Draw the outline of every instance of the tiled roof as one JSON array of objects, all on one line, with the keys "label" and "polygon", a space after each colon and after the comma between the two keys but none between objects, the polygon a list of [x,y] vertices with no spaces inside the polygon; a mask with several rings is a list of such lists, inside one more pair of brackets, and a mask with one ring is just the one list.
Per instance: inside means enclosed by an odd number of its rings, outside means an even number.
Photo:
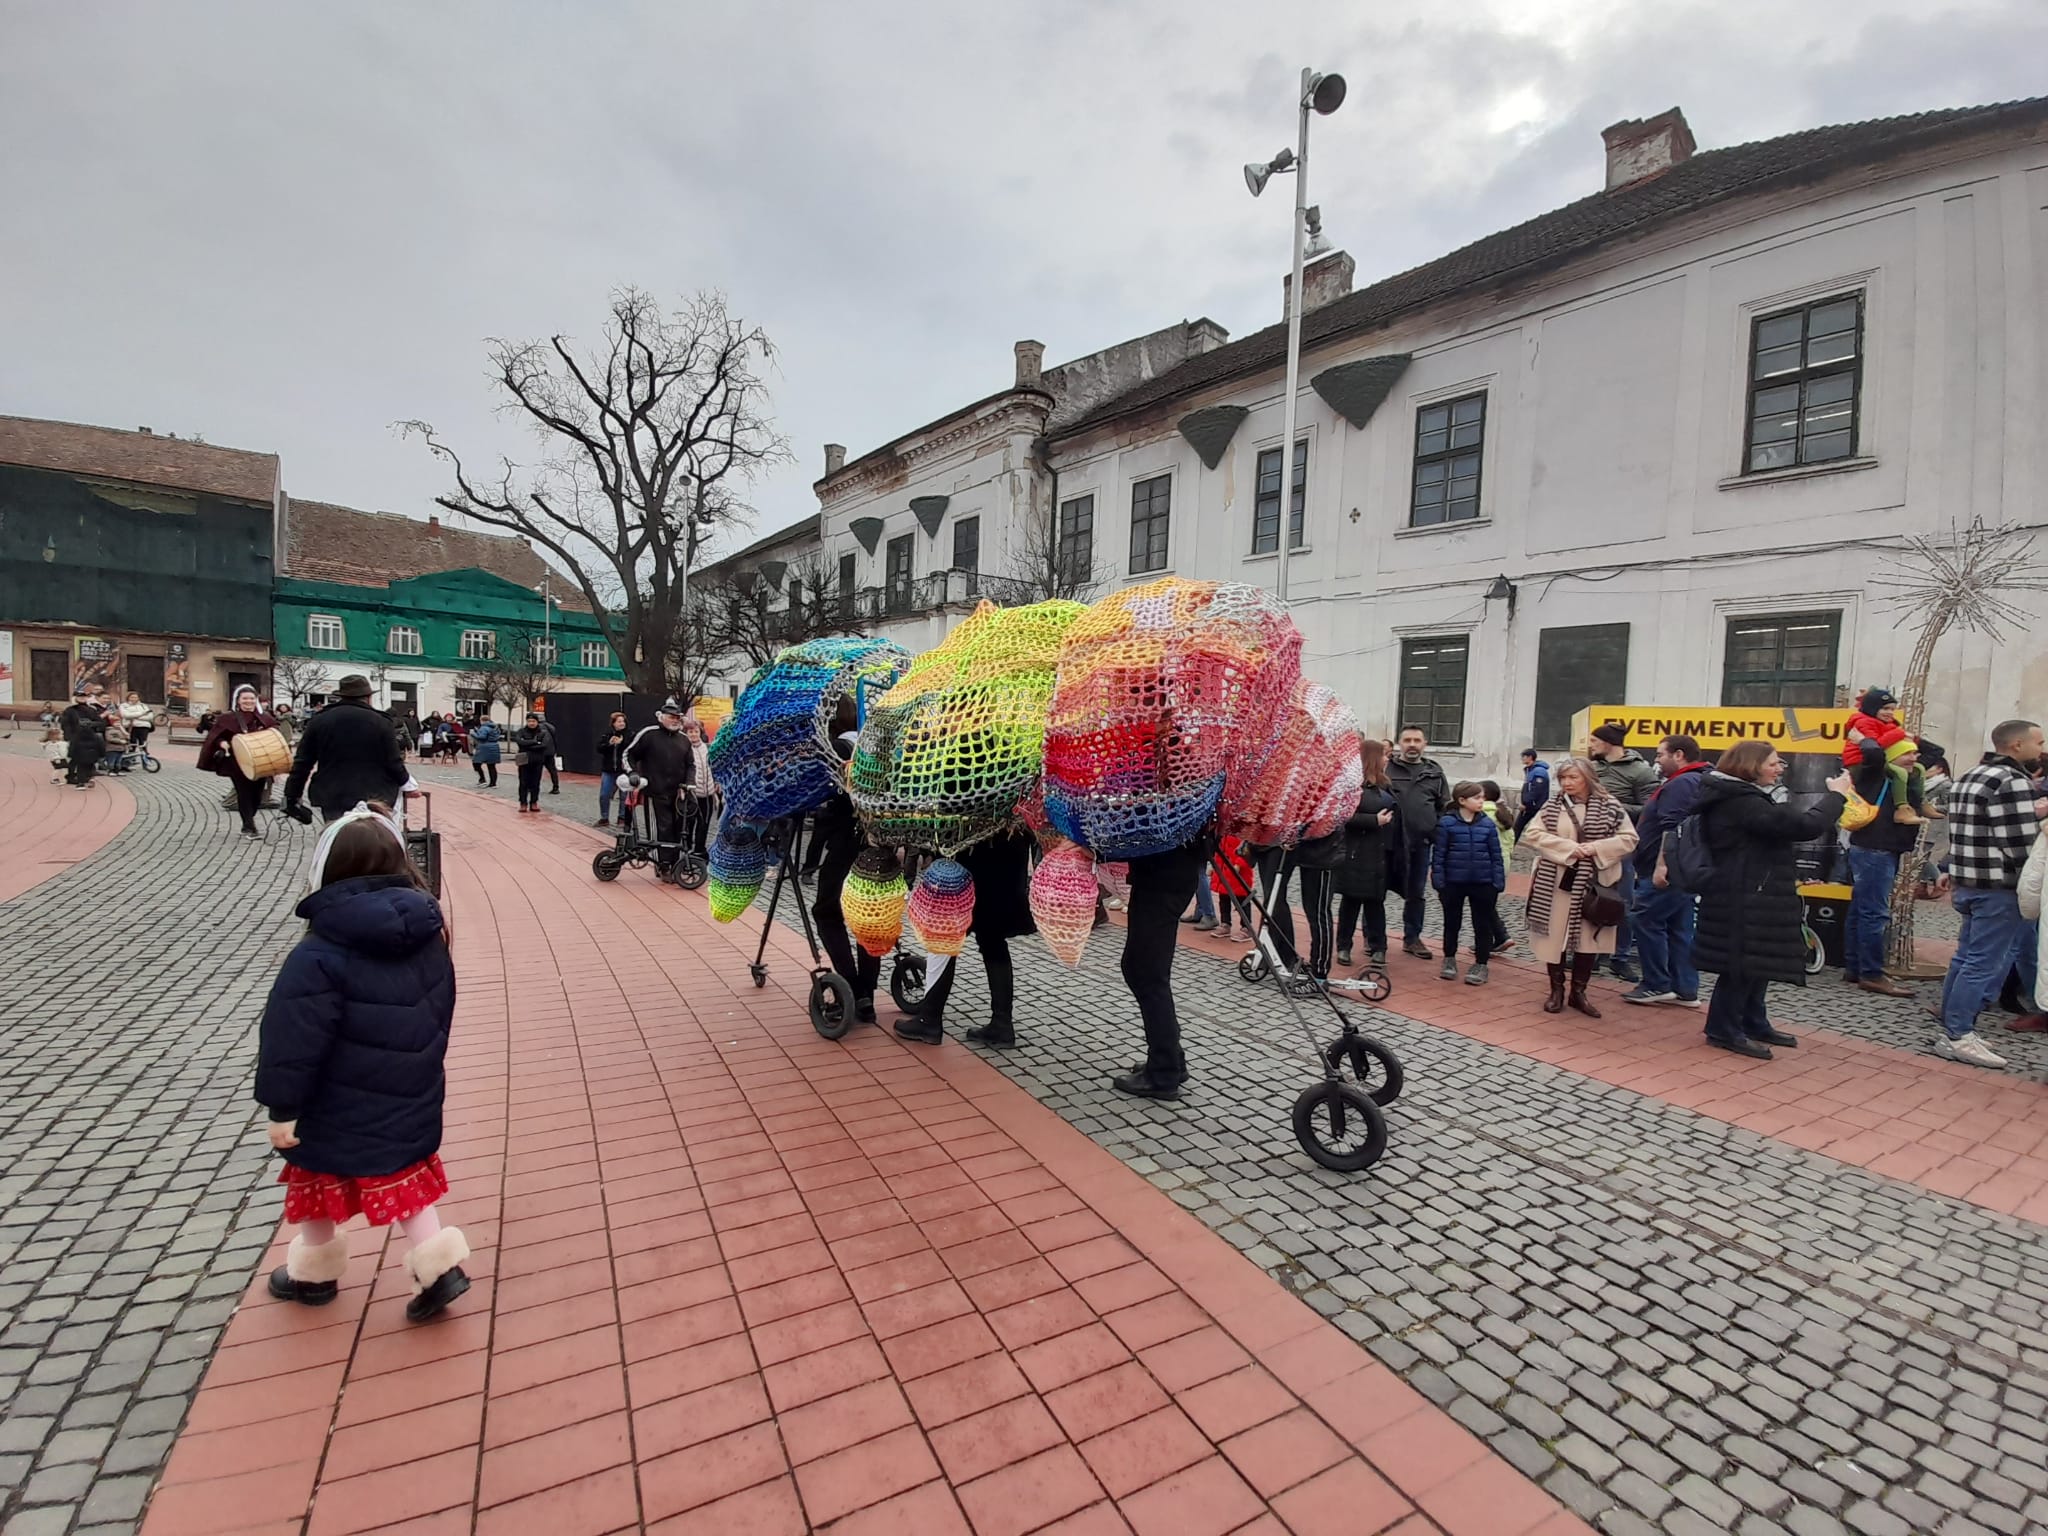
[{"label": "tiled roof", "polygon": [[783,549],[819,541],[819,513],[812,512],[740,549],[697,567],[693,574],[693,581],[700,577],[714,580],[755,564]]},{"label": "tiled roof", "polygon": [[[1737,196],[1789,186],[1973,132],[2002,128],[2038,130],[2048,119],[2048,96],[2007,103],[1952,109],[1806,130],[1741,146],[1703,152],[1651,179],[1585,198],[1347,296],[1302,316],[1303,348],[1382,326],[1403,314],[1463,292],[1537,274],[1605,244]],[[1285,365],[1286,329],[1284,321],[1193,359],[1105,403],[1058,433],[1064,437],[1233,378]]]},{"label": "tiled roof", "polygon": [[0,415],[0,463],[57,471],[134,484],[163,487],[263,504],[274,501],[280,467],[277,455],[227,448],[155,433]]},{"label": "tiled roof", "polygon": [[[437,519],[424,521],[393,513],[365,511],[292,497],[288,499],[283,574],[300,579],[372,586],[450,570],[480,568],[526,587],[539,586],[551,568],[522,538],[448,526]],[[589,606],[573,581],[556,572],[552,588],[562,607],[587,612]]]}]

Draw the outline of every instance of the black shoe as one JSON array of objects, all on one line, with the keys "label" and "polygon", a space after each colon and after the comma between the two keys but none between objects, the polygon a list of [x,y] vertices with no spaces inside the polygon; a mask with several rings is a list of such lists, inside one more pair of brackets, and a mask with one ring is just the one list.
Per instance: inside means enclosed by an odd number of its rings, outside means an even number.
[{"label": "black shoe", "polygon": [[268,1290],[273,1297],[285,1301],[291,1301],[310,1306],[323,1306],[333,1301],[338,1294],[338,1281],[319,1282],[298,1281],[291,1278],[285,1266],[280,1266],[269,1275]]},{"label": "black shoe", "polygon": [[1763,1041],[1750,1039],[1728,1040],[1708,1036],[1705,1041],[1710,1046],[1755,1059],[1770,1060],[1774,1057],[1770,1046]]},{"label": "black shoe", "polygon": [[609,827],[613,824],[608,817],[601,817],[596,819],[593,825],[599,827]]},{"label": "black shoe", "polygon": [[1112,1078],[1112,1087],[1120,1092],[1133,1097],[1162,1100],[1178,1100],[1181,1093],[1181,1082],[1173,1079],[1158,1079],[1143,1071],[1135,1071]]},{"label": "black shoe", "polygon": [[432,1284],[412,1297],[406,1308],[406,1316],[409,1322],[423,1322],[439,1314],[469,1289],[471,1283],[461,1267],[457,1266],[447,1270]]},{"label": "black shoe", "polygon": [[894,1027],[894,1033],[900,1038],[914,1043],[933,1044],[942,1043],[944,1038],[943,1026],[928,1022],[919,1015],[906,1015],[898,1019]]},{"label": "black shoe", "polygon": [[866,998],[857,998],[855,1002],[855,1022],[866,1024],[874,1024],[876,1020],[876,1013],[872,997]]},{"label": "black shoe", "polygon": [[1336,964],[1341,967],[1350,967],[1353,963],[1353,951],[1348,945],[1339,949],[1336,956]]},{"label": "black shoe", "polygon": [[1774,1028],[1770,1028],[1761,1033],[1749,1037],[1752,1041],[1759,1042],[1771,1047],[1786,1048],[1795,1048],[1799,1043],[1797,1038],[1791,1034]]},{"label": "black shoe", "polygon": [[1404,941],[1403,952],[1412,957],[1425,960],[1434,958],[1432,951],[1419,939]]},{"label": "black shoe", "polygon": [[1611,961],[1608,966],[1609,973],[1616,979],[1632,984],[1639,983],[1641,979],[1640,974],[1630,961]]},{"label": "black shoe", "polygon": [[559,795],[560,791],[558,786],[550,789],[548,793],[552,795]]},{"label": "black shoe", "polygon": [[258,829],[254,827],[245,827],[240,830],[242,835],[249,838],[260,838],[261,835]]},{"label": "black shoe", "polygon": [[998,1048],[1013,1048],[1017,1043],[1012,1025],[999,1026],[992,1023],[984,1026],[975,1026],[965,1032],[966,1042]]},{"label": "black shoe", "polygon": [[1383,967],[1386,962],[1386,951],[1382,948],[1370,951],[1368,957],[1368,964],[1373,967]]}]

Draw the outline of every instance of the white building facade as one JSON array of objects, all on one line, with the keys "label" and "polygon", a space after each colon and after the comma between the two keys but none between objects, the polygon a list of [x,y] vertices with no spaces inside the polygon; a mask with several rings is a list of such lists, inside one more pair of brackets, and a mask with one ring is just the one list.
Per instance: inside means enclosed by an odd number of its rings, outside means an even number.
[{"label": "white building facade", "polygon": [[[1872,581],[1903,539],[1981,520],[2027,529],[2038,548],[2048,521],[2048,100],[1827,129],[1698,156],[1679,113],[1610,129],[1607,191],[1355,294],[1341,255],[1310,268],[1297,421],[1299,540],[1290,557],[1289,602],[1306,639],[1306,665],[1378,733],[1420,722],[1450,773],[1507,775],[1521,746],[1563,749],[1572,712],[1585,705],[1828,705],[1871,683],[1898,685],[1913,643]],[[1125,584],[1166,574],[1273,585],[1279,529],[1284,326],[1211,346],[1078,410],[1031,404],[1022,368],[1016,388],[820,480],[824,555],[897,581],[907,544],[913,581],[954,558],[943,532],[921,527],[913,498],[946,495],[945,518],[976,518],[975,545],[1000,550],[1037,514],[1066,554]],[[2001,642],[1955,634],[1938,649],[1924,730],[1967,763],[1996,719],[2048,711],[2048,601],[2034,594],[2025,625]],[[936,640],[950,616],[933,611],[888,626],[913,648]]]}]

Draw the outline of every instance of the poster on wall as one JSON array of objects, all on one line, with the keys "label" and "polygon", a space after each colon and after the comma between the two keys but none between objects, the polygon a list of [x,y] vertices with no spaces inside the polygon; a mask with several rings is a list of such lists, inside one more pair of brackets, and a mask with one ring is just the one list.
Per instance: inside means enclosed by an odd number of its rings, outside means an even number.
[{"label": "poster on wall", "polygon": [[118,642],[98,637],[81,637],[75,643],[74,690],[96,687],[114,691],[121,662],[121,651]]},{"label": "poster on wall", "polygon": [[[1781,784],[1793,806],[1809,806],[1825,792],[1825,780],[1841,771],[1841,751],[1850,711],[1844,709],[1792,707],[1706,707],[1647,705],[1593,705],[1572,717],[1572,752],[1584,756],[1592,729],[1604,724],[1619,724],[1627,731],[1626,744],[1648,761],[1667,735],[1692,736],[1709,762],[1741,740],[1764,740],[1774,747],[1787,764]],[[1832,883],[1845,872],[1838,838],[1832,832],[1812,842],[1795,846],[1800,884]]]},{"label": "poster on wall", "polygon": [[0,630],[0,705],[11,705],[15,700],[14,677],[14,636],[12,630]]},{"label": "poster on wall", "polygon": [[170,642],[167,647],[165,666],[165,706],[168,713],[175,715],[191,715],[188,648],[183,642]]}]

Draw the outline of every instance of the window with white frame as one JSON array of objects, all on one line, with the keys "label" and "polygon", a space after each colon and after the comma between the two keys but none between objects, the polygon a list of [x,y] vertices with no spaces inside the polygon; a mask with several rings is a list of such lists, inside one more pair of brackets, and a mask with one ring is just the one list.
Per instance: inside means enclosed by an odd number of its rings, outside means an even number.
[{"label": "window with white frame", "polygon": [[609,663],[609,647],[604,641],[587,641],[580,644],[580,665],[586,669],[596,670],[606,668]]},{"label": "window with white frame", "polygon": [[1487,395],[1483,392],[1421,408],[1417,413],[1411,504],[1411,527],[1423,527],[1476,519],[1480,510],[1480,488]]},{"label": "window with white frame", "polygon": [[309,649],[338,651],[346,649],[345,630],[342,620],[334,615],[310,615],[307,624],[307,644]]},{"label": "window with white frame", "polygon": [[560,658],[559,645],[550,638],[534,638],[531,642],[531,657],[536,665],[551,666],[557,664]]},{"label": "window with white frame", "polygon": [[491,660],[496,654],[495,631],[480,629],[467,629],[462,632],[459,649],[460,657],[465,660]]},{"label": "window with white frame", "polygon": [[[1278,547],[1280,516],[1280,449],[1276,446],[1258,453],[1252,554],[1276,553]],[[1308,441],[1303,438],[1296,441],[1293,454],[1289,546],[1290,552],[1304,545],[1305,494],[1308,465]]]},{"label": "window with white frame", "polygon": [[1752,327],[1745,473],[1757,473],[1848,458],[1856,453],[1862,362],[1862,295],[1832,296],[1791,310],[1757,318]]},{"label": "window with white frame", "polygon": [[421,633],[415,626],[394,625],[390,628],[387,638],[387,650],[392,654],[418,656],[423,654],[423,645]]}]

